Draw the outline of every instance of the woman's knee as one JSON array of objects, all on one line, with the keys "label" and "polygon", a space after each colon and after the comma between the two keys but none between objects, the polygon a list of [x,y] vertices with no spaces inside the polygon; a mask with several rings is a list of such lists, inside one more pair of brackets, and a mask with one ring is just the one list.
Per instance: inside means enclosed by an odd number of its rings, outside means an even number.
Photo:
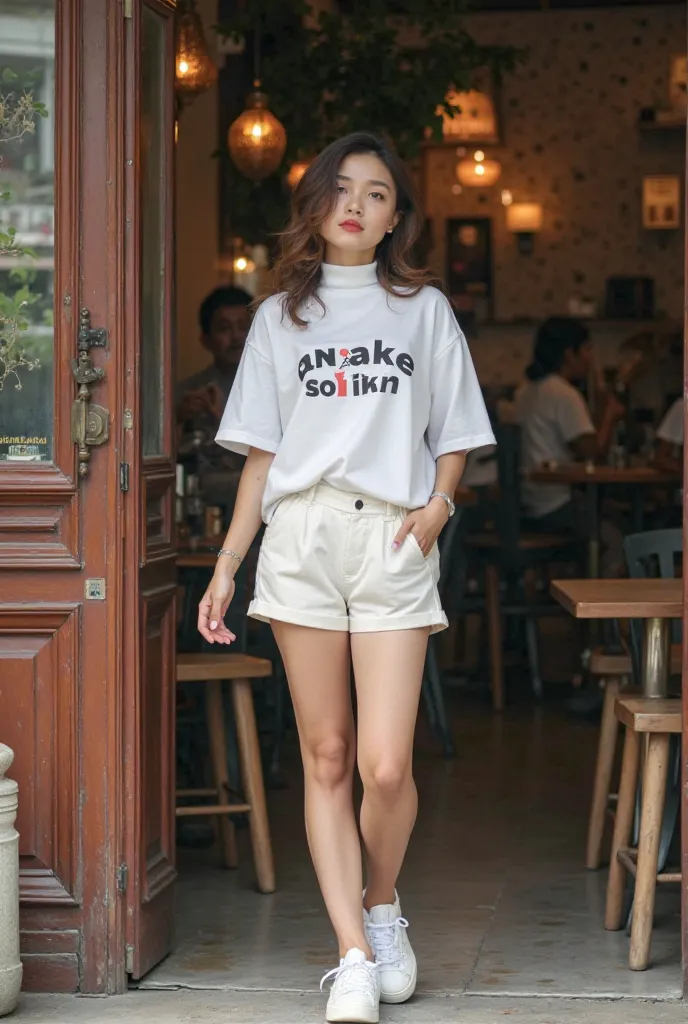
[{"label": "woman's knee", "polygon": [[303,753],[305,770],[307,775],[312,781],[325,788],[335,788],[350,780],[353,766],[352,749],[351,741],[345,736],[334,735],[326,737],[305,745]]},{"label": "woman's knee", "polygon": [[413,782],[411,764],[404,760],[380,760],[368,765],[358,764],[365,792],[379,801],[388,804],[394,804]]}]

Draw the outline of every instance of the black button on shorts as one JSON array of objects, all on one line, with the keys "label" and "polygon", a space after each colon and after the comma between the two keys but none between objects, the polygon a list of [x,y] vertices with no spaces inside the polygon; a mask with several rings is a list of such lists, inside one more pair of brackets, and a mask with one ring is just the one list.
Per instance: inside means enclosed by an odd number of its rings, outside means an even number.
[{"label": "black button on shorts", "polygon": [[355,503],[355,507],[358,511],[362,509],[364,504],[362,500],[358,499]]}]

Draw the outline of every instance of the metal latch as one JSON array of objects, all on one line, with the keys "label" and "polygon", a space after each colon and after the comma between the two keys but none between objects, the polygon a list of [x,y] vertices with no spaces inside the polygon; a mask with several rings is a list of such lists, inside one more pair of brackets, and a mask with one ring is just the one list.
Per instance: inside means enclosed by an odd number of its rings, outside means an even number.
[{"label": "metal latch", "polygon": [[116,885],[118,893],[125,894],[127,889],[128,879],[128,866],[123,862],[117,869],[116,874]]}]

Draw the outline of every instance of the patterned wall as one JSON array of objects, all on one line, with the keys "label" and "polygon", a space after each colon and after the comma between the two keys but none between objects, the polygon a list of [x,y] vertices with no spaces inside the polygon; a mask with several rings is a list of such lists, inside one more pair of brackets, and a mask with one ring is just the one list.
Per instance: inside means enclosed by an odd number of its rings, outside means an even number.
[{"label": "patterned wall", "polygon": [[[445,219],[452,217],[487,215],[493,220],[495,316],[496,320],[538,319],[553,313],[566,313],[571,296],[592,297],[601,305],[608,275],[646,275],[654,278],[657,311],[679,318],[683,304],[683,231],[655,232],[641,228],[641,188],[644,174],[683,174],[685,139],[683,131],[641,132],[637,124],[642,107],[667,105],[670,56],[686,48],[685,6],[660,4],[614,9],[476,15],[466,19],[470,31],[482,42],[513,44],[530,50],[525,64],[505,82],[502,92],[502,145],[489,151],[503,166],[501,180],[490,190],[465,189],[459,197],[452,194],[457,158],[454,148],[432,149],[426,155],[426,209],[433,223],[433,261],[444,270]],[[544,224],[531,257],[518,254],[514,237],[507,231],[501,189],[511,189],[516,201],[535,200],[544,206]]]}]

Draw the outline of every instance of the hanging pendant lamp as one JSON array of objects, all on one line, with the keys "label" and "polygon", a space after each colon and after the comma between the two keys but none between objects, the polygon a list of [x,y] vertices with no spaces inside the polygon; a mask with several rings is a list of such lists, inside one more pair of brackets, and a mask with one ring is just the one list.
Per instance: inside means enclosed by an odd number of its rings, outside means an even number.
[{"label": "hanging pendant lamp", "polygon": [[232,160],[241,173],[250,179],[260,181],[274,173],[280,165],[286,149],[287,137],[284,126],[268,109],[268,97],[261,91],[260,70],[260,29],[256,27],[254,35],[254,90],[247,98],[245,111],[230,125],[228,136],[228,147]]},{"label": "hanging pendant lamp", "polygon": [[177,13],[175,23],[175,83],[178,96],[182,102],[191,100],[214,85],[218,76],[216,64],[209,55],[202,23],[196,8],[195,0],[178,0]]}]

